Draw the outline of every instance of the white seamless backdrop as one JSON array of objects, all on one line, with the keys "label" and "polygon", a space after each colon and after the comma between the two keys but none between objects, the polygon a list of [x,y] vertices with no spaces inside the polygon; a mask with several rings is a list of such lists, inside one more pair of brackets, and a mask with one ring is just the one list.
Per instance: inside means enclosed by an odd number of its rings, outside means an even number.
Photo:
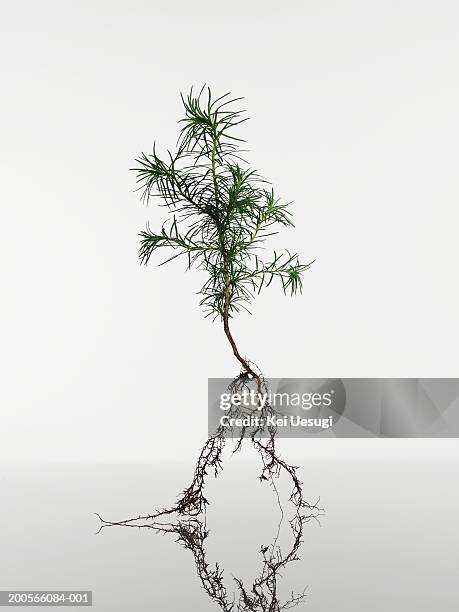
[{"label": "white seamless backdrop", "polygon": [[[160,148],[174,146],[181,109],[179,92],[207,81],[215,91],[243,95],[251,120],[244,128],[252,162],[294,206],[296,229],[284,232],[274,244],[284,244],[317,261],[305,277],[304,296],[291,300],[273,287],[255,301],[252,317],[243,315],[233,325],[243,352],[260,364],[267,376],[457,376],[459,291],[457,282],[458,234],[459,72],[458,6],[456,2],[415,0],[383,3],[318,1],[173,3],[104,1],[47,1],[1,3],[2,112],[0,116],[1,213],[0,236],[1,285],[1,460],[67,461],[153,460],[193,457],[206,434],[206,382],[208,376],[230,376],[238,371],[218,324],[204,320],[198,306],[199,273],[184,273],[184,264],[141,268],[137,259],[137,234],[149,217],[153,225],[163,219],[161,210],[143,208],[134,192],[133,158],[157,141]],[[329,455],[381,453],[456,454],[457,441],[333,442],[292,442],[299,452]]]}]

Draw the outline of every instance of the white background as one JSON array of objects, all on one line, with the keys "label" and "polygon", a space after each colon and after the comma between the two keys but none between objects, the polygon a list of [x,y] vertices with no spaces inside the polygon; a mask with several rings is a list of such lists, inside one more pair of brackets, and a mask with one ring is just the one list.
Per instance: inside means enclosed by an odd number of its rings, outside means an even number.
[{"label": "white background", "polygon": [[[137,257],[137,235],[148,219],[160,225],[164,210],[143,208],[134,189],[133,159],[156,139],[160,148],[174,147],[181,110],[179,92],[206,82],[218,93],[242,94],[251,120],[244,128],[252,162],[286,200],[293,200],[296,228],[283,233],[278,243],[300,252],[304,260],[318,260],[304,278],[304,296],[288,300],[273,286],[254,302],[253,317],[242,316],[233,324],[242,352],[259,364],[266,376],[332,377],[385,376],[457,376],[459,290],[457,280],[458,247],[459,59],[459,10],[455,2],[206,2],[97,2],[2,2],[0,42],[2,85],[0,125],[1,203],[1,435],[0,460],[109,461],[192,459],[206,435],[206,378],[232,375],[238,370],[219,325],[204,319],[198,305],[199,273],[184,273],[184,263],[140,268]],[[298,441],[302,452],[330,456],[383,453],[455,454],[458,441],[332,441]]]}]

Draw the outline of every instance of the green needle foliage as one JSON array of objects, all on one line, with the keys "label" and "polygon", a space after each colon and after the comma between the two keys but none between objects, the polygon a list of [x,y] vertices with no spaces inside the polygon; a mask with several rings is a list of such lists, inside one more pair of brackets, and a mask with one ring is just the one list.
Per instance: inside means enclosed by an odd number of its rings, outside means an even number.
[{"label": "green needle foliage", "polygon": [[287,251],[273,254],[268,260],[262,259],[260,252],[267,237],[277,233],[279,226],[293,226],[288,206],[275,196],[270,184],[246,163],[242,157],[241,140],[234,135],[235,128],[246,120],[243,111],[234,107],[242,98],[231,98],[229,93],[213,99],[210,88],[203,89],[196,95],[192,91],[182,99],[185,115],[180,121],[181,129],[175,153],[168,151],[166,160],[159,157],[154,146],[151,154],[142,154],[136,161],[137,182],[147,203],[151,197],[159,197],[171,215],[159,231],[152,231],[149,226],[141,234],[139,256],[142,263],[147,264],[155,251],[166,249],[171,253],[162,264],[181,256],[187,257],[188,267],[197,266],[207,272],[207,279],[200,291],[202,304],[208,315],[221,318],[227,326],[228,317],[248,305],[252,297],[278,278],[285,293],[295,294],[302,289],[301,275],[310,265],[300,263],[298,256]]}]

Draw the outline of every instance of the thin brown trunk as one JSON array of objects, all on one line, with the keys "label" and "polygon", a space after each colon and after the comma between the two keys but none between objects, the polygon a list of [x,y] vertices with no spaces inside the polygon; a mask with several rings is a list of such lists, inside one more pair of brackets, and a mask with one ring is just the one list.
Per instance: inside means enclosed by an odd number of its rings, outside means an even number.
[{"label": "thin brown trunk", "polygon": [[247,360],[242,357],[239,351],[235,341],[231,333],[229,325],[229,298],[228,294],[229,288],[225,292],[225,300],[223,318],[224,328],[225,334],[232,348],[233,353],[236,358],[241,364],[246,372],[248,374],[256,380],[259,385],[261,383],[259,375],[252,369]]}]

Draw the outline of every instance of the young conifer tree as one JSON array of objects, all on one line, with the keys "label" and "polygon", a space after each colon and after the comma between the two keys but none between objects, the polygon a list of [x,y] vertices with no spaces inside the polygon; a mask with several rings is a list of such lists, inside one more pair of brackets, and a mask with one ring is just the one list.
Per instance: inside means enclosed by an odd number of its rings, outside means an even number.
[{"label": "young conifer tree", "polygon": [[[278,279],[285,293],[295,294],[302,289],[301,274],[312,264],[302,264],[297,255],[287,251],[264,257],[265,241],[282,227],[293,225],[288,205],[277,198],[268,181],[263,178],[243,159],[242,140],[235,135],[235,128],[248,119],[234,105],[242,98],[231,98],[229,94],[214,98],[210,89],[203,88],[196,96],[192,89],[186,98],[182,96],[185,115],[180,121],[181,128],[175,152],[168,151],[166,159],[159,157],[155,145],[151,154],[142,154],[136,161],[137,180],[145,202],[156,196],[170,214],[160,229],[153,230],[148,226],[140,235],[139,258],[146,265],[157,251],[164,249],[167,254],[163,264],[179,257],[186,257],[188,268],[196,266],[206,271],[206,280],[200,291],[202,304],[207,315],[220,320],[235,357],[241,365],[241,373],[232,381],[229,390],[239,392],[250,384],[255,385],[259,392],[267,389],[263,376],[248,359],[241,355],[230,329],[230,319],[242,309],[247,309],[254,295]],[[288,521],[293,537],[290,548],[284,554],[278,544],[279,532],[270,546],[261,546],[262,570],[249,589],[241,579],[235,578],[236,592],[231,597],[223,580],[223,571],[217,562],[213,567],[207,560],[205,546],[208,533],[205,522],[205,510],[209,503],[205,495],[206,476],[212,471],[216,477],[221,467],[227,427],[221,425],[206,441],[197,460],[192,481],[173,506],[120,521],[108,521],[99,516],[101,527],[120,526],[152,529],[157,532],[175,534],[179,543],[192,552],[203,588],[223,612],[279,612],[296,606],[305,598],[305,592],[293,594],[282,604],[278,589],[279,578],[287,565],[298,559],[305,523],[321,515],[321,508],[305,500],[296,467],[289,464],[278,455],[275,446],[276,428],[271,426],[242,432],[234,452],[239,449],[247,436],[262,459],[261,482],[269,482],[273,488],[283,517],[283,512],[275,481],[281,474],[287,475],[293,485],[289,500],[294,506],[294,517]],[[272,408],[268,405],[263,409],[268,415]]]},{"label": "young conifer tree", "polygon": [[234,106],[243,98],[231,98],[230,93],[214,98],[210,89],[203,87],[197,96],[191,91],[186,97],[182,96],[185,115],[180,121],[181,128],[175,152],[168,151],[166,159],[159,157],[155,145],[151,154],[143,153],[136,161],[137,180],[144,201],[149,202],[152,197],[158,197],[170,215],[161,228],[154,230],[148,227],[139,234],[141,238],[139,256],[142,263],[147,264],[156,251],[168,251],[164,264],[178,257],[185,257],[189,268],[196,266],[207,272],[207,278],[200,291],[202,304],[207,315],[220,320],[235,357],[240,363],[244,374],[259,381],[259,375],[248,360],[242,356],[230,331],[230,318],[242,308],[246,310],[253,296],[277,279],[285,293],[295,294],[302,289],[301,275],[311,264],[301,264],[297,254],[273,252],[269,258],[264,258],[265,241],[282,227],[293,225],[289,205],[277,198],[269,182],[263,178],[243,159],[241,146],[244,141],[235,135],[235,128],[247,120],[243,112]]}]

